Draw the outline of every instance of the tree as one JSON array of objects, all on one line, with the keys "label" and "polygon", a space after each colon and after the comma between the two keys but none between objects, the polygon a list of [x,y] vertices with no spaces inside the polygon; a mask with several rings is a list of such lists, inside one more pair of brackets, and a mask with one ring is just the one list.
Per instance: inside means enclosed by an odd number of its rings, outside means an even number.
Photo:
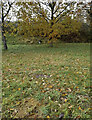
[{"label": "tree", "polygon": [[[47,41],[49,42],[51,47],[53,46],[53,42],[58,40],[56,39],[61,37],[60,36],[63,34],[69,34],[74,31],[77,32],[80,27],[80,24],[76,18],[77,18],[78,9],[74,9],[75,7],[76,2],[65,2],[57,0],[44,0],[43,2],[41,1],[37,2],[39,1],[35,0],[35,2],[31,3],[33,2],[18,3],[19,6],[21,6],[20,11],[19,17],[24,24],[23,25],[22,24],[23,28],[21,27],[22,30],[26,30],[29,32],[32,31],[31,34],[35,33],[35,31],[32,30],[34,25],[36,28],[35,30],[43,36],[48,36],[49,40]],[[32,15],[33,13],[33,17]],[[25,24],[25,28],[24,26]]]},{"label": "tree", "polygon": [[80,31],[82,39],[84,37],[86,42],[89,42],[91,38],[90,39],[92,32],[92,0],[91,2],[87,2],[84,0],[79,4],[79,8],[81,9],[80,15],[79,16],[81,17],[79,17],[82,24],[81,31]]},{"label": "tree", "polygon": [[2,29],[2,40],[4,45],[4,49],[7,50],[8,49],[6,40],[5,29],[5,21],[7,17],[8,16],[12,6],[14,2],[15,1],[11,2],[8,0],[6,1],[2,0],[1,2],[1,6],[2,12],[1,13],[1,17],[2,27],[1,25]]},{"label": "tree", "polygon": [[89,4],[90,6],[90,10],[89,8],[88,13],[90,17],[89,16],[90,22],[90,34],[92,39],[92,0]]}]

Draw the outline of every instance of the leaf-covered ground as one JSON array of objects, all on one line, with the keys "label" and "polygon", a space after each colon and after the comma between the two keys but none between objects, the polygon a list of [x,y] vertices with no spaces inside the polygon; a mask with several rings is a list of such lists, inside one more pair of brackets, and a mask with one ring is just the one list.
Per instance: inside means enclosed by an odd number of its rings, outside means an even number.
[{"label": "leaf-covered ground", "polygon": [[7,51],[3,51],[3,57],[2,61],[3,67],[3,71],[2,75],[3,77],[2,81],[3,103],[2,107],[3,113],[3,118],[26,118],[24,117],[30,118],[34,117],[45,118],[58,118],[58,116],[62,113],[64,113],[64,118],[90,118],[90,84],[90,45],[85,43],[76,43],[78,44],[73,43],[67,44],[69,43],[63,43],[57,47],[49,48],[47,46],[43,45],[13,45],[9,46],[9,50]]}]

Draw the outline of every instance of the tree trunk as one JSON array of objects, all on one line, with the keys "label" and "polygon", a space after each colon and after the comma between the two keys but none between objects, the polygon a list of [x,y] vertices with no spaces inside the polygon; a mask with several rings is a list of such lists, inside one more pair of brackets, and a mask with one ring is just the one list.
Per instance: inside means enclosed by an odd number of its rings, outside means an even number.
[{"label": "tree trunk", "polygon": [[4,50],[7,50],[8,49],[6,39],[5,33],[2,29],[2,39],[4,47]]},{"label": "tree trunk", "polygon": [[[49,46],[52,47],[53,47],[53,42],[52,38],[53,40],[52,35],[49,39]],[[52,29],[53,23],[52,21],[51,24],[51,29]],[[53,30],[51,30],[51,31],[49,35],[53,33]]]},{"label": "tree trunk", "polygon": [[4,19],[3,6],[2,7],[2,27],[1,25],[2,33],[2,39],[4,47],[4,50],[7,50],[8,49],[6,39],[5,33],[4,20]]},{"label": "tree trunk", "polygon": [[8,49],[6,40],[5,31],[4,22],[2,20],[2,39],[4,47],[4,50],[7,50]]},{"label": "tree trunk", "polygon": [[53,47],[53,42],[51,41],[49,45],[51,47]]},{"label": "tree trunk", "polygon": [[[55,3],[52,3],[51,10],[51,28],[50,26],[51,30],[53,25],[54,25],[53,19],[54,15],[53,17],[54,13],[53,15],[54,7],[56,6],[52,5]],[[53,40],[52,35],[49,39],[49,46],[52,47],[53,47],[53,42],[52,38]],[[51,35],[53,33],[53,29],[50,33]]]}]

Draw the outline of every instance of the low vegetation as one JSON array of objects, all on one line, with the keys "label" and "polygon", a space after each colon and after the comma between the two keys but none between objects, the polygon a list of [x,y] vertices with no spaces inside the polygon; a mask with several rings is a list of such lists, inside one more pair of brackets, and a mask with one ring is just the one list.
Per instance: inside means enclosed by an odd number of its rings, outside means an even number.
[{"label": "low vegetation", "polygon": [[9,50],[5,51],[3,51],[3,61],[2,63],[3,67],[2,78],[3,76],[2,85],[2,89],[3,95],[2,97],[3,101],[2,108],[3,114],[3,118],[37,118],[35,117],[42,118],[58,118],[61,113],[64,113],[64,118],[90,118],[90,84],[90,45],[87,43],[76,43],[63,43],[59,45],[57,46],[59,47],[54,46],[53,48],[49,48],[45,45],[9,45]]}]

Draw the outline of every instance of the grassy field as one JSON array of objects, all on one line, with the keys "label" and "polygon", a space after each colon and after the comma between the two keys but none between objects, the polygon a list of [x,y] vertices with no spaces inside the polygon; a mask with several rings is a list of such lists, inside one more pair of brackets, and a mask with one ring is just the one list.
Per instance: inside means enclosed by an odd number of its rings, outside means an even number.
[{"label": "grassy field", "polygon": [[47,46],[43,45],[10,45],[8,51],[3,51],[3,78],[2,82],[3,88],[2,87],[3,97],[3,103],[2,107],[3,113],[3,118],[20,118],[37,118],[35,117],[44,118],[58,118],[58,116],[62,113],[64,113],[64,118],[90,118],[90,100],[89,96],[90,90],[90,45],[86,43],[70,43],[72,44],[67,43],[63,43],[58,46],[59,47],[48,48]]}]

